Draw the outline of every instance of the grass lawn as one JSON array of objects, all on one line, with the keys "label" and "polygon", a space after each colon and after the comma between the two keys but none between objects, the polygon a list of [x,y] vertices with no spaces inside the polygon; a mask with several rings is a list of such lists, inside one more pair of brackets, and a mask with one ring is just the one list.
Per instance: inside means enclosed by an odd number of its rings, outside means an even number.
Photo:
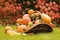
[{"label": "grass lawn", "polygon": [[[60,28],[54,28],[54,31],[50,33],[42,33],[30,35],[18,35],[10,36],[5,34],[4,31],[4,27],[0,27],[0,40],[60,40]],[[15,28],[15,27],[16,26],[12,27]]]}]

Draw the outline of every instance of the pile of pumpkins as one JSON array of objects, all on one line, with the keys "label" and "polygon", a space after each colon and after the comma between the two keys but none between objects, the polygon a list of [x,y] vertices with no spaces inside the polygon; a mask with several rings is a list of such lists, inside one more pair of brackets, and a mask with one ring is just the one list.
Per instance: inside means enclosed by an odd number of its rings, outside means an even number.
[{"label": "pile of pumpkins", "polygon": [[24,14],[22,17],[22,18],[17,19],[16,23],[17,21],[16,31],[14,31],[11,27],[7,26],[9,27],[5,27],[5,32],[8,34],[17,34],[24,33],[24,31],[28,31],[27,30],[35,25],[42,23],[51,24],[51,18],[46,14],[38,12],[40,11],[35,11],[31,9],[28,11],[28,14]]}]

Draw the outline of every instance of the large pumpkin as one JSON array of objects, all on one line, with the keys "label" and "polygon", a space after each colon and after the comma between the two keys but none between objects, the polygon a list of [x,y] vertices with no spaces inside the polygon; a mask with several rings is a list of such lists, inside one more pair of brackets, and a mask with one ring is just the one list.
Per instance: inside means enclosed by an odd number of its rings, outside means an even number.
[{"label": "large pumpkin", "polygon": [[43,13],[42,15],[41,13],[41,17],[44,23],[46,23],[50,24],[51,23],[51,19],[48,15]]}]

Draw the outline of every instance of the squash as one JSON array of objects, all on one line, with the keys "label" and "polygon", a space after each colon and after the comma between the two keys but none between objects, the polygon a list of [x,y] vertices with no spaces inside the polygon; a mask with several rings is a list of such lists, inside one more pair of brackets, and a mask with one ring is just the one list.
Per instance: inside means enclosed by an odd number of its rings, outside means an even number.
[{"label": "squash", "polygon": [[20,18],[18,18],[17,21],[18,24],[21,24],[22,23],[22,19]]},{"label": "squash", "polygon": [[17,26],[17,30],[16,28],[17,32],[19,32],[21,33],[27,30],[27,26],[22,24],[22,25]]},{"label": "squash", "polygon": [[46,23],[50,24],[51,23],[51,19],[48,15],[43,13],[42,15],[41,13],[41,17],[44,23]]}]

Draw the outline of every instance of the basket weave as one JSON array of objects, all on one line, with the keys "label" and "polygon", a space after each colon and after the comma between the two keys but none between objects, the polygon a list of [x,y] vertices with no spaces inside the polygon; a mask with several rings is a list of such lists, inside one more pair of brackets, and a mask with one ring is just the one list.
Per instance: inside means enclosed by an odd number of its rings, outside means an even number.
[{"label": "basket weave", "polygon": [[31,33],[31,32],[35,34],[37,33],[44,32],[52,32],[53,30],[49,25],[45,24],[39,24],[37,25],[36,25],[32,27],[26,31],[24,32],[27,33]]}]

